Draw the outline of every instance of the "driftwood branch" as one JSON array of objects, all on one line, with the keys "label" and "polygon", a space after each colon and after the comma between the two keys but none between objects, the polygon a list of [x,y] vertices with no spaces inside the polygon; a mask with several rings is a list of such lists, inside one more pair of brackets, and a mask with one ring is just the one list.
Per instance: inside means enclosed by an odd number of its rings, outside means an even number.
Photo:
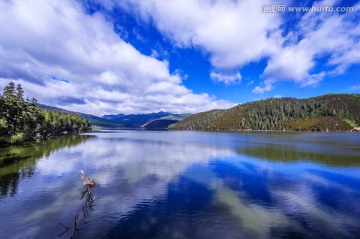
[{"label": "driftwood branch", "polygon": [[60,237],[70,230],[71,232],[69,236],[69,238],[74,238],[74,237],[79,231],[81,222],[87,224],[86,219],[88,216],[90,212],[94,210],[93,208],[95,200],[95,198],[93,194],[96,183],[87,176],[85,174],[83,170],[81,170],[81,179],[85,180],[83,184],[85,189],[81,192],[81,196],[80,200],[84,200],[82,199],[85,198],[85,200],[84,204],[79,212],[74,217],[74,222],[72,227],[71,228],[67,226],[60,222],[60,225],[66,229],[58,236]]},{"label": "driftwood branch", "polygon": [[85,179],[84,186],[88,186],[92,187],[96,186],[95,182],[92,180],[87,176],[85,174],[83,170],[81,170],[81,178],[84,179]]}]

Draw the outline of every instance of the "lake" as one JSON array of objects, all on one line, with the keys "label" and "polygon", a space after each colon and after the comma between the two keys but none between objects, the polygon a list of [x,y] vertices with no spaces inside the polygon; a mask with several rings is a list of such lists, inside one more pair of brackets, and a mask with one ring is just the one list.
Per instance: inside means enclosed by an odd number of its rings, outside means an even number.
[{"label": "lake", "polygon": [[[75,232],[75,238],[167,238],[204,238],[208,239],[243,238],[359,238],[360,232],[360,133],[354,133],[228,133],[164,131],[103,131],[80,135],[69,135],[34,144],[0,149],[0,238],[68,238]],[[96,202],[87,214],[86,223],[81,217],[86,198],[80,199],[84,181],[80,177],[81,170],[98,184],[92,192]],[[74,224],[76,215],[80,215],[75,228]]]}]

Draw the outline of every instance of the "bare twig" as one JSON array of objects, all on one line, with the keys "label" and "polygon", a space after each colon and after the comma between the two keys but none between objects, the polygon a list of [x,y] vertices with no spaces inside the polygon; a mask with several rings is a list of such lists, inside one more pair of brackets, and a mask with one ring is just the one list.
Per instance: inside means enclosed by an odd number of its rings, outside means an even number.
[{"label": "bare twig", "polygon": [[[83,222],[87,225],[86,219],[91,211],[94,210],[93,208],[95,200],[93,194],[96,183],[87,176],[85,174],[83,170],[81,170],[81,178],[86,180],[85,181],[83,185],[84,185],[84,189],[81,193],[81,197],[80,200],[81,200],[86,196],[84,204],[79,213],[77,213],[74,217],[74,223],[72,228],[72,232],[69,236],[69,238],[74,238],[74,236],[78,233],[80,229],[79,225],[82,221]],[[66,233],[70,228],[66,226],[60,222],[60,225],[64,227],[65,231],[58,236],[60,237]]]},{"label": "bare twig", "polygon": [[60,225],[64,227],[66,229],[58,236],[60,237],[66,233],[70,228],[66,226],[60,222]]}]

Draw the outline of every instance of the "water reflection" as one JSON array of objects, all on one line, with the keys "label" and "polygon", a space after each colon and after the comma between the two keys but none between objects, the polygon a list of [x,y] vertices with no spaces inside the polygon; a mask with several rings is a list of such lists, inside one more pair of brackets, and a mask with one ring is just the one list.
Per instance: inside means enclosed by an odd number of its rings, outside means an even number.
[{"label": "water reflection", "polygon": [[337,154],[329,153],[325,149],[321,154],[320,152],[304,151],[300,151],[295,147],[290,148],[279,145],[275,146],[271,145],[264,145],[256,147],[252,146],[242,149],[238,151],[240,154],[244,154],[255,158],[264,159],[283,162],[308,161],[316,162],[336,166],[360,166],[360,161],[358,153],[353,153],[349,155],[346,154],[342,151],[343,154]]},{"label": "water reflection", "polygon": [[[286,166],[269,162],[254,162],[245,159],[241,162],[237,161],[230,164],[219,163],[216,169],[219,176],[224,179],[225,188],[230,188],[219,195],[219,201],[228,205],[231,210],[241,221],[241,225],[245,228],[250,228],[256,236],[252,235],[251,238],[265,238],[272,237],[276,238],[285,236],[292,237],[296,235],[302,238],[355,238],[360,231],[358,227],[359,219],[359,188],[347,183],[343,184],[344,172],[352,172],[347,170],[335,175],[333,169],[311,164],[292,164]],[[359,185],[359,169],[352,177],[348,177],[349,182]]]},{"label": "water reflection", "polygon": [[[233,134],[222,134],[191,132],[160,132],[117,131],[104,133],[94,133],[94,137],[81,144],[52,153],[47,160],[37,160],[34,174],[29,181],[19,179],[19,193],[12,197],[2,199],[7,206],[2,209],[0,234],[8,238],[30,237],[35,238],[55,238],[61,231],[58,222],[70,225],[69,215],[79,209],[79,170],[83,169],[98,185],[96,207],[84,228],[76,237],[81,238],[351,238],[355,238],[360,232],[360,169],[356,159],[360,158],[359,135],[314,134],[305,136],[301,134],[289,135]],[[335,147],[336,154],[330,154]]]},{"label": "water reflection", "polygon": [[30,144],[19,146],[15,146],[3,148],[0,148],[0,198],[7,195],[14,196],[17,191],[18,183],[21,177],[24,180],[29,179],[34,173],[35,167],[37,160],[43,157],[49,157],[51,153],[52,153],[66,147],[71,147],[79,144],[92,137],[89,135],[71,135],[67,136],[59,137],[50,140],[44,141],[34,144]]}]

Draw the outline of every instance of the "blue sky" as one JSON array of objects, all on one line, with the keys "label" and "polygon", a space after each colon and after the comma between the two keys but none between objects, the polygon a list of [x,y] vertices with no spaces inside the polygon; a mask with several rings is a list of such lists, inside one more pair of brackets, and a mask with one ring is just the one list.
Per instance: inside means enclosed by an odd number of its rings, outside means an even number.
[{"label": "blue sky", "polygon": [[[360,1],[345,1],[327,0],[321,1],[235,0],[174,0],[170,1],[150,0],[145,1],[137,0],[81,0],[30,1],[10,0],[0,2],[0,22],[3,28],[0,34],[0,86],[3,87],[11,81],[22,84],[28,96],[37,98],[41,103],[61,107],[66,109],[99,115],[114,113],[144,113],[162,111],[181,113],[193,113],[218,108],[228,108],[240,103],[272,97],[291,97],[304,98],[330,93],[360,93]],[[353,7],[352,11],[342,12],[303,12],[265,13],[261,11],[263,5],[280,4],[287,6],[316,6]]]}]

